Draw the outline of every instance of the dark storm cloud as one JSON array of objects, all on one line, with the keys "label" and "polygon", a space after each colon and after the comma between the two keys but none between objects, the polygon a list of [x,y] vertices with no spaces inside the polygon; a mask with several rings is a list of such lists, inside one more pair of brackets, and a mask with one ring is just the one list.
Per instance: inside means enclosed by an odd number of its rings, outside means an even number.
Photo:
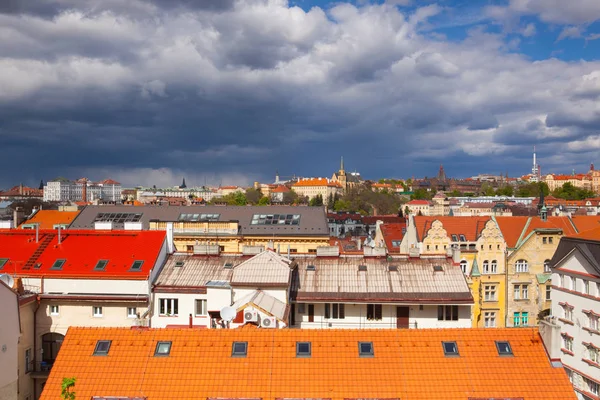
[{"label": "dark storm cloud", "polygon": [[[481,172],[507,171],[519,175],[528,171],[531,145],[560,146],[566,156],[595,145],[582,142],[595,122],[593,101],[572,96],[571,87],[598,66],[593,63],[577,64],[535,62],[499,51],[494,35],[473,33],[476,44],[430,41],[420,35],[415,23],[394,7],[335,5],[326,13],[316,7],[308,13],[275,0],[229,1],[41,1],[2,2],[0,54],[0,132],[2,187],[23,179],[49,179],[59,175],[91,175],[92,180],[111,176],[127,184],[176,184],[183,174],[200,180],[247,182],[260,178],[271,180],[276,169],[283,175],[330,176],[344,155],[346,168],[361,172],[365,178],[435,175],[441,163],[451,175],[468,176]],[[553,110],[571,110],[581,108],[580,118],[571,111],[560,114]],[[566,165],[565,159],[556,160],[554,165]]]}]

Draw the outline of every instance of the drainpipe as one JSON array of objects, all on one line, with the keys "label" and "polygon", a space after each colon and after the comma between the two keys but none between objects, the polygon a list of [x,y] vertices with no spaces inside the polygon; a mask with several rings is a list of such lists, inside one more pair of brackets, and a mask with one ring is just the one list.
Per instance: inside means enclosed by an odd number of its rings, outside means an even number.
[{"label": "drainpipe", "polygon": [[505,252],[505,328],[508,327],[509,314],[508,313],[508,304],[509,286],[508,275],[509,277],[508,270],[508,249],[505,249],[504,254]]},{"label": "drainpipe", "polygon": [[[33,361],[34,371],[37,370],[37,363],[38,355],[37,357],[38,352],[37,347],[37,313],[40,307],[40,297],[39,294],[36,298],[36,307],[33,313]],[[37,382],[34,381],[33,390],[33,398],[36,399],[38,398],[37,393]]]}]

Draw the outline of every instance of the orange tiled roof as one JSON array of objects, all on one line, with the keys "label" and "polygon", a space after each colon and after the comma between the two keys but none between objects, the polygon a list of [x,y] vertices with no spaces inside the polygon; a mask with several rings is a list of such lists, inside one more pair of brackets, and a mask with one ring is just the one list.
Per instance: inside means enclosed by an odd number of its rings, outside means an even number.
[{"label": "orange tiled roof", "polygon": [[32,218],[24,222],[21,226],[25,224],[33,224],[37,223],[40,224],[39,229],[53,229],[54,225],[63,224],[67,225],[71,223],[79,213],[79,211],[68,211],[46,210],[40,210],[36,212]]},{"label": "orange tiled roof", "polygon": [[575,229],[571,223],[568,217],[556,217],[552,216],[548,217],[546,222],[542,221],[540,217],[514,216],[509,216],[505,217],[497,217],[495,218],[505,240],[507,244],[508,248],[515,248],[518,244],[520,238],[524,239],[531,232],[535,229],[552,228],[557,228],[562,229],[564,235],[571,235],[576,233]]},{"label": "orange tiled roof", "polygon": [[36,197],[43,197],[43,190],[40,189],[23,186],[22,191],[20,186],[15,186],[10,189],[6,191],[0,191],[0,196],[11,197],[27,196]]},{"label": "orange tiled roof", "polygon": [[486,224],[492,217],[487,216],[477,217],[466,216],[468,217],[454,216],[415,216],[414,219],[419,241],[422,241],[431,227],[433,222],[437,220],[441,222],[449,237],[453,234],[457,235],[464,234],[467,241],[476,241]]},{"label": "orange tiled roof", "polygon": [[334,182],[326,178],[308,178],[304,179],[301,179],[292,186],[299,187],[320,186],[341,187],[341,184],[337,182]]},{"label": "orange tiled roof", "polygon": [[[0,272],[14,274],[18,276],[75,277],[85,277],[97,279],[147,279],[150,271],[154,266],[165,241],[166,231],[105,231],[63,230],[61,234],[61,244],[58,244],[58,235],[56,230],[39,230],[39,242],[35,243],[35,230],[12,229],[0,231],[0,257],[9,259]],[[98,271],[94,269],[99,260],[109,260],[104,271]],[[59,259],[66,259],[61,270],[52,270],[52,265]],[[132,265],[135,260],[144,261],[139,271],[130,271]],[[36,250],[41,250],[41,254],[37,257]]]},{"label": "orange tiled roof", "polygon": [[600,226],[600,216],[572,216],[571,219],[576,228],[578,232],[584,232],[595,228]]},{"label": "orange tiled roof", "polygon": [[[206,398],[271,400],[289,398],[368,399],[447,399],[491,398],[576,400],[576,396],[563,368],[551,366],[537,328],[503,329],[415,329],[341,330],[261,329],[245,327],[240,329],[176,329],[79,328],[70,327],[44,388],[41,399],[47,400],[59,398],[63,377],[76,377],[76,398],[89,399],[95,396],[138,397],[150,399],[202,399]],[[248,342],[247,357],[231,357],[233,341]],[[296,342],[311,342],[311,358],[296,358]],[[107,356],[92,356],[98,339],[112,341]],[[172,342],[169,356],[153,357],[158,340]],[[455,357],[445,357],[441,341],[455,341],[460,355]],[[373,343],[374,357],[358,356],[358,343],[362,341]],[[496,340],[509,342],[514,356],[499,356],[496,346]]]},{"label": "orange tiled roof", "polygon": [[600,224],[596,224],[598,225],[594,228],[590,229],[577,234],[570,236],[571,237],[587,240],[596,241],[600,241]]},{"label": "orange tiled roof", "polygon": [[380,227],[387,249],[391,252],[399,252],[399,246],[393,246],[392,241],[402,241],[404,234],[403,230],[407,229],[405,221],[404,223],[392,223],[382,224]]},{"label": "orange tiled roof", "polygon": [[412,200],[406,203],[408,205],[430,205],[431,203],[430,201],[426,200]]},{"label": "orange tiled roof", "polygon": [[290,190],[287,186],[283,185],[277,185],[275,188],[271,189],[271,193],[285,193],[290,192]]}]

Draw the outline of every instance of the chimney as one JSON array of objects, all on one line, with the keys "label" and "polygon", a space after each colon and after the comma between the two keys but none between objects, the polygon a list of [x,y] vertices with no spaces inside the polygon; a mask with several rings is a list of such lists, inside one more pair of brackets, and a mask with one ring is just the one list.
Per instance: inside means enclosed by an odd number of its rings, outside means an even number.
[{"label": "chimney", "polygon": [[287,258],[290,259],[290,245],[288,244],[287,254]]},{"label": "chimney", "polygon": [[39,225],[41,224],[37,223],[36,226],[36,243],[40,242],[39,241]]},{"label": "chimney", "polygon": [[83,202],[87,202],[87,179],[83,178],[85,179],[82,179],[82,200]]},{"label": "chimney", "polygon": [[193,318],[191,312],[189,315],[189,328],[192,328],[193,326]]},{"label": "chimney", "polygon": [[61,227],[59,224],[58,229],[58,244],[60,245],[62,241],[61,238],[62,240],[61,235]]},{"label": "chimney", "polygon": [[21,223],[25,221],[25,213],[22,207],[17,207],[13,213],[13,217],[14,227],[17,228]]},{"label": "chimney", "polygon": [[357,249],[360,251],[362,248],[362,243],[360,237],[359,237],[356,239],[357,243]]},{"label": "chimney", "polygon": [[167,222],[166,225],[166,232],[167,246],[167,250],[169,254],[173,254],[175,249],[174,250],[173,233],[173,222]]}]

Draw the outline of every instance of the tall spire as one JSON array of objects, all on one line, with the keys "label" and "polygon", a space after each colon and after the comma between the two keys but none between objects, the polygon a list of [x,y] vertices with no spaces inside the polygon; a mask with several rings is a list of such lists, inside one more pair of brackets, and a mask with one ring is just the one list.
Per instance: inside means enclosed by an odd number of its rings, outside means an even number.
[{"label": "tall spire", "polygon": [[183,178],[182,184],[180,186],[181,189],[183,189],[187,188],[185,180],[185,178]]},{"label": "tall spire", "polygon": [[340,169],[340,171],[344,171],[344,166],[343,155],[341,158]]}]

